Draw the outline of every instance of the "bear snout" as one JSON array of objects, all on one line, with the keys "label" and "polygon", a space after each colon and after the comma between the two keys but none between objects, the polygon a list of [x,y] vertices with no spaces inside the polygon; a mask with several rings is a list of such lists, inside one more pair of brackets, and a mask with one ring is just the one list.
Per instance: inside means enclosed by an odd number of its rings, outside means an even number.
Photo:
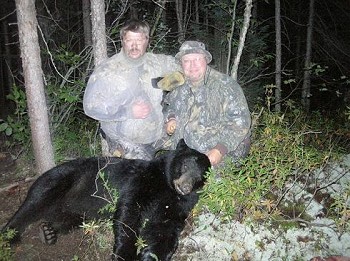
[{"label": "bear snout", "polygon": [[173,181],[174,183],[175,190],[180,194],[182,195],[186,195],[192,192],[193,186],[193,180],[183,175],[179,178]]}]

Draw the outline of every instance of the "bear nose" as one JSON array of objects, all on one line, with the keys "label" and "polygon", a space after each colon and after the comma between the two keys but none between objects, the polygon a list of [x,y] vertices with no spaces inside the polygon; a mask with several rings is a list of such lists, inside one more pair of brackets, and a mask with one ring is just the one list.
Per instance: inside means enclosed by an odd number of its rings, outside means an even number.
[{"label": "bear nose", "polygon": [[174,185],[176,192],[182,195],[186,195],[190,193],[192,193],[191,192],[193,188],[192,179],[188,180],[186,180],[186,177],[182,176],[178,179],[174,180]]}]

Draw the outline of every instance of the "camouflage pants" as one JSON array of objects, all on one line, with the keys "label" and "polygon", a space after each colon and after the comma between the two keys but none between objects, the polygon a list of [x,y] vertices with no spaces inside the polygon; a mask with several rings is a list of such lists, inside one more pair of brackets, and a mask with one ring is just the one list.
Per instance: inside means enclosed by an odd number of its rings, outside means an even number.
[{"label": "camouflage pants", "polygon": [[121,136],[117,139],[112,139],[105,134],[102,129],[100,129],[101,135],[106,142],[107,142],[108,148],[109,156],[119,157],[129,159],[135,159],[150,160],[154,158],[155,154],[155,150],[152,144],[142,144],[134,143],[126,138]]},{"label": "camouflage pants", "polygon": [[230,152],[229,152],[227,156],[231,158],[234,163],[239,164],[239,161],[244,158],[248,155],[250,150],[251,142],[250,136],[247,136],[239,145],[234,151]]}]

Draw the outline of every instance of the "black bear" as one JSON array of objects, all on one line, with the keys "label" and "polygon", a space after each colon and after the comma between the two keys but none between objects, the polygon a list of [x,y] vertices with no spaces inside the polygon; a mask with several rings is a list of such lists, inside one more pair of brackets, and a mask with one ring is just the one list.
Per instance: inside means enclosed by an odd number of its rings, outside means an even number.
[{"label": "black bear", "polygon": [[[74,160],[57,166],[41,175],[33,184],[29,190],[25,200],[19,209],[5,226],[3,231],[9,228],[16,229],[19,236],[29,224],[39,220],[44,220],[46,225],[44,230],[49,241],[51,232],[66,232],[82,223],[83,219],[101,218],[99,210],[108,203],[103,199],[108,191],[105,185],[107,180],[108,186],[114,188],[118,191],[116,210],[113,216],[113,230],[115,238],[112,260],[169,260],[177,247],[179,235],[185,224],[185,220],[197,202],[198,198],[197,190],[204,185],[206,171],[210,168],[210,163],[206,155],[189,148],[182,139],[175,150],[166,152],[151,161],[101,157]],[[136,242],[139,237],[145,242],[145,247],[138,252]],[[103,173],[103,180],[98,173]]]}]

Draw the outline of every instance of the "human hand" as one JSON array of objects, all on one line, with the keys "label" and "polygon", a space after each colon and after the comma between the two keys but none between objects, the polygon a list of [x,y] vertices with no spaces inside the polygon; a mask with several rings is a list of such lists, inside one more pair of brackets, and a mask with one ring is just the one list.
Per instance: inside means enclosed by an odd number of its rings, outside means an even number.
[{"label": "human hand", "polygon": [[166,124],[166,132],[168,135],[172,135],[175,132],[176,128],[176,120],[174,119],[169,120]]},{"label": "human hand", "polygon": [[147,102],[141,101],[143,100],[136,100],[132,105],[132,112],[133,118],[138,119],[144,119],[148,117],[151,111],[151,105]]},{"label": "human hand", "polygon": [[212,166],[216,165],[221,162],[223,157],[219,150],[217,149],[212,149],[210,150],[206,153],[206,154],[209,159],[210,162]]}]

